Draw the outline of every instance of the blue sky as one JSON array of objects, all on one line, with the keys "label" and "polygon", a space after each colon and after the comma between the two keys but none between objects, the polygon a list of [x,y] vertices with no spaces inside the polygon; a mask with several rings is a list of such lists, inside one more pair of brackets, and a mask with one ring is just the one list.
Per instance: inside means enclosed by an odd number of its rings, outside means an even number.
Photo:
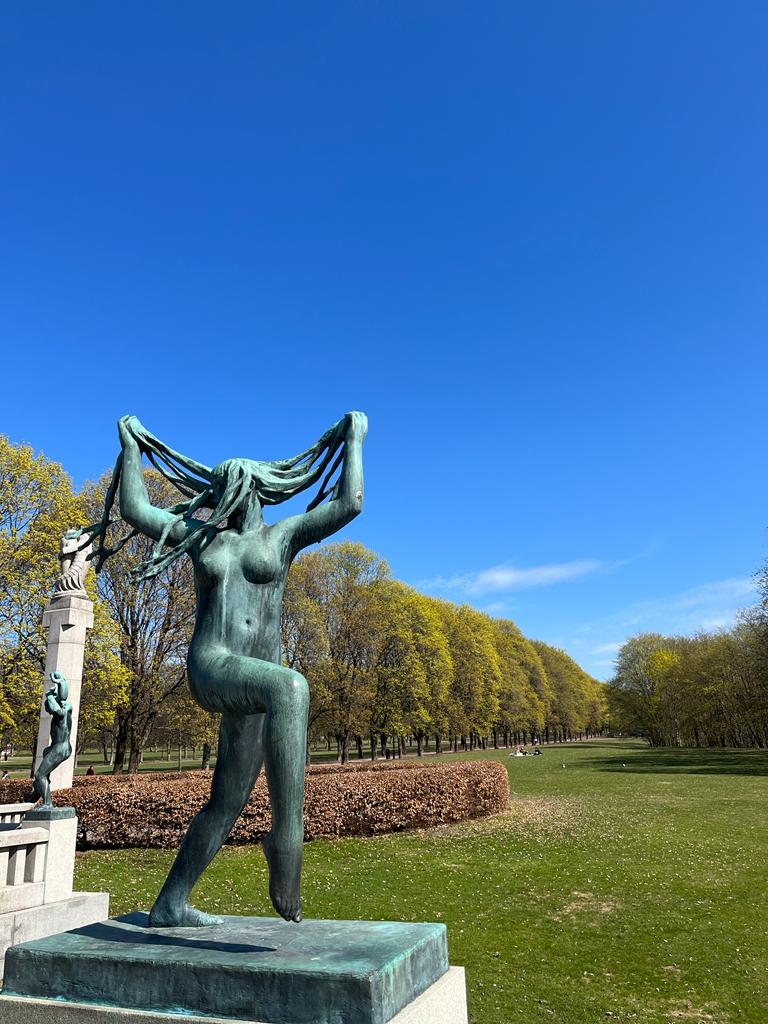
[{"label": "blue sky", "polygon": [[116,453],[115,419],[132,411],[168,443],[209,464],[237,455],[272,459],[305,447],[346,410],[368,412],[367,509],[346,533],[385,555],[397,576],[428,591],[514,618],[526,633],[560,645],[601,678],[609,676],[617,644],[637,630],[688,631],[727,624],[752,598],[750,576],[768,555],[766,230],[768,226],[765,61],[768,9],[763,3],[652,2],[430,3],[339,0],[338,4],[7,4],[0,19],[1,179],[0,306],[4,377],[0,430],[62,462],[78,483],[107,469]]}]

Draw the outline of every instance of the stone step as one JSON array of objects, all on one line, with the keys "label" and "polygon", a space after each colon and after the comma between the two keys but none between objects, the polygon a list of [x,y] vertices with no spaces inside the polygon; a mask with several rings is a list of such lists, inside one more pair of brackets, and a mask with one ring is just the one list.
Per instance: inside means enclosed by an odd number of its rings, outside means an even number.
[{"label": "stone step", "polygon": [[18,911],[34,908],[43,904],[45,887],[43,881],[4,886],[0,886],[0,918],[4,915],[10,915]]},{"label": "stone step", "polygon": [[[0,980],[2,980],[5,954],[10,945],[29,941],[69,929],[81,927],[107,918],[109,911],[109,897],[107,893],[78,892],[65,899],[45,904],[38,898],[38,905],[6,913],[0,913]],[[4,1012],[0,1009],[0,1020],[6,1024]]]}]

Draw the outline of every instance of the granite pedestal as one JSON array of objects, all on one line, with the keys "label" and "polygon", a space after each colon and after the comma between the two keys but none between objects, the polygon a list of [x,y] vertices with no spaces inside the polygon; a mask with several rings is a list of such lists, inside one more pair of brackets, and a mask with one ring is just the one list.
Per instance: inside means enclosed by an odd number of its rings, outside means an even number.
[{"label": "granite pedestal", "polygon": [[[201,928],[149,929],[147,914],[136,913],[13,947],[7,954],[5,987],[0,995],[0,1018],[10,1024],[72,1024],[76,1021],[104,1024],[128,1020],[139,1012],[138,1024],[160,1021],[244,1021],[271,1024],[466,1024],[462,974],[449,970],[445,926],[433,924],[307,920],[298,925],[269,918],[226,917],[222,924]],[[428,1016],[412,1014],[420,998]],[[79,1005],[84,1012],[73,1016]]]}]

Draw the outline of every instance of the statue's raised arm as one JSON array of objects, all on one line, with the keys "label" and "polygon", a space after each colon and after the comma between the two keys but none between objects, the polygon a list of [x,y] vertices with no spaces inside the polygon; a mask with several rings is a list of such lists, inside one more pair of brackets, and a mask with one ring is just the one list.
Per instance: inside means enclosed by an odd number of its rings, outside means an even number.
[{"label": "statue's raised arm", "polygon": [[287,518],[280,524],[289,534],[292,553],[325,539],[345,526],[362,511],[364,492],[362,449],[368,427],[367,418],[362,412],[349,412],[342,422],[344,443],[340,476],[329,500],[309,509],[303,514]]},{"label": "statue's raised arm", "polygon": [[201,522],[180,517],[167,510],[154,506],[150,501],[143,475],[141,438],[147,433],[137,418],[129,415],[122,418],[118,423],[118,430],[121,446],[121,468],[119,486],[120,513],[123,519],[137,531],[157,541],[173,545],[180,544],[193,532],[202,526]]}]

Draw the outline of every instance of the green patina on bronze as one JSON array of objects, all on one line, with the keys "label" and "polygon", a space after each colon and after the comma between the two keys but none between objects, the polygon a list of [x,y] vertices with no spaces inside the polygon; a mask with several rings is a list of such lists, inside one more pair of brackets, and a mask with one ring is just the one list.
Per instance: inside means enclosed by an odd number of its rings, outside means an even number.
[{"label": "green patina on bronze", "polygon": [[[171,449],[143,427],[133,415],[122,418],[118,425],[122,448],[106,500],[103,523],[82,532],[98,542],[93,556],[97,571],[114,550],[106,546],[111,509],[118,496],[121,517],[136,531],[156,540],[152,557],[137,570],[138,579],[154,576],[182,554],[188,554],[193,561],[197,599],[196,623],[186,662],[191,693],[204,709],[222,714],[217,758],[209,802],[191,823],[174,864],[150,915],[153,927],[202,926],[218,921],[188,905],[191,889],[225,841],[248,800],[263,763],[266,768],[273,823],[263,847],[269,866],[271,901],[280,915],[290,921],[301,921],[300,881],[303,844],[304,766],[309,693],[305,677],[281,664],[280,614],[287,573],[293,559],[305,547],[329,537],[361,512],[363,497],[362,446],[367,429],[366,416],[357,412],[347,414],[311,447],[293,458],[269,462],[232,458],[211,469]],[[187,498],[169,510],[151,505],[142,473],[142,454]],[[263,521],[262,505],[283,502],[320,481],[319,491],[305,512],[269,525]],[[194,516],[201,508],[209,511],[206,520]]]},{"label": "green patina on bronze", "polygon": [[54,770],[72,755],[71,737],[73,705],[69,699],[69,684],[64,674],[58,671],[49,673],[52,686],[45,694],[44,709],[51,715],[50,744],[44,749],[42,759],[34,775],[33,788],[27,798],[30,803],[42,800],[41,809],[52,808],[50,777]]},{"label": "green patina on bronze", "polygon": [[217,927],[195,929],[150,929],[146,913],[134,914],[13,947],[7,954],[4,993],[10,996],[46,997],[184,1014],[198,1014],[282,1024],[384,1024],[448,971],[446,928],[441,924],[311,920],[298,929],[271,918],[226,917]]}]

